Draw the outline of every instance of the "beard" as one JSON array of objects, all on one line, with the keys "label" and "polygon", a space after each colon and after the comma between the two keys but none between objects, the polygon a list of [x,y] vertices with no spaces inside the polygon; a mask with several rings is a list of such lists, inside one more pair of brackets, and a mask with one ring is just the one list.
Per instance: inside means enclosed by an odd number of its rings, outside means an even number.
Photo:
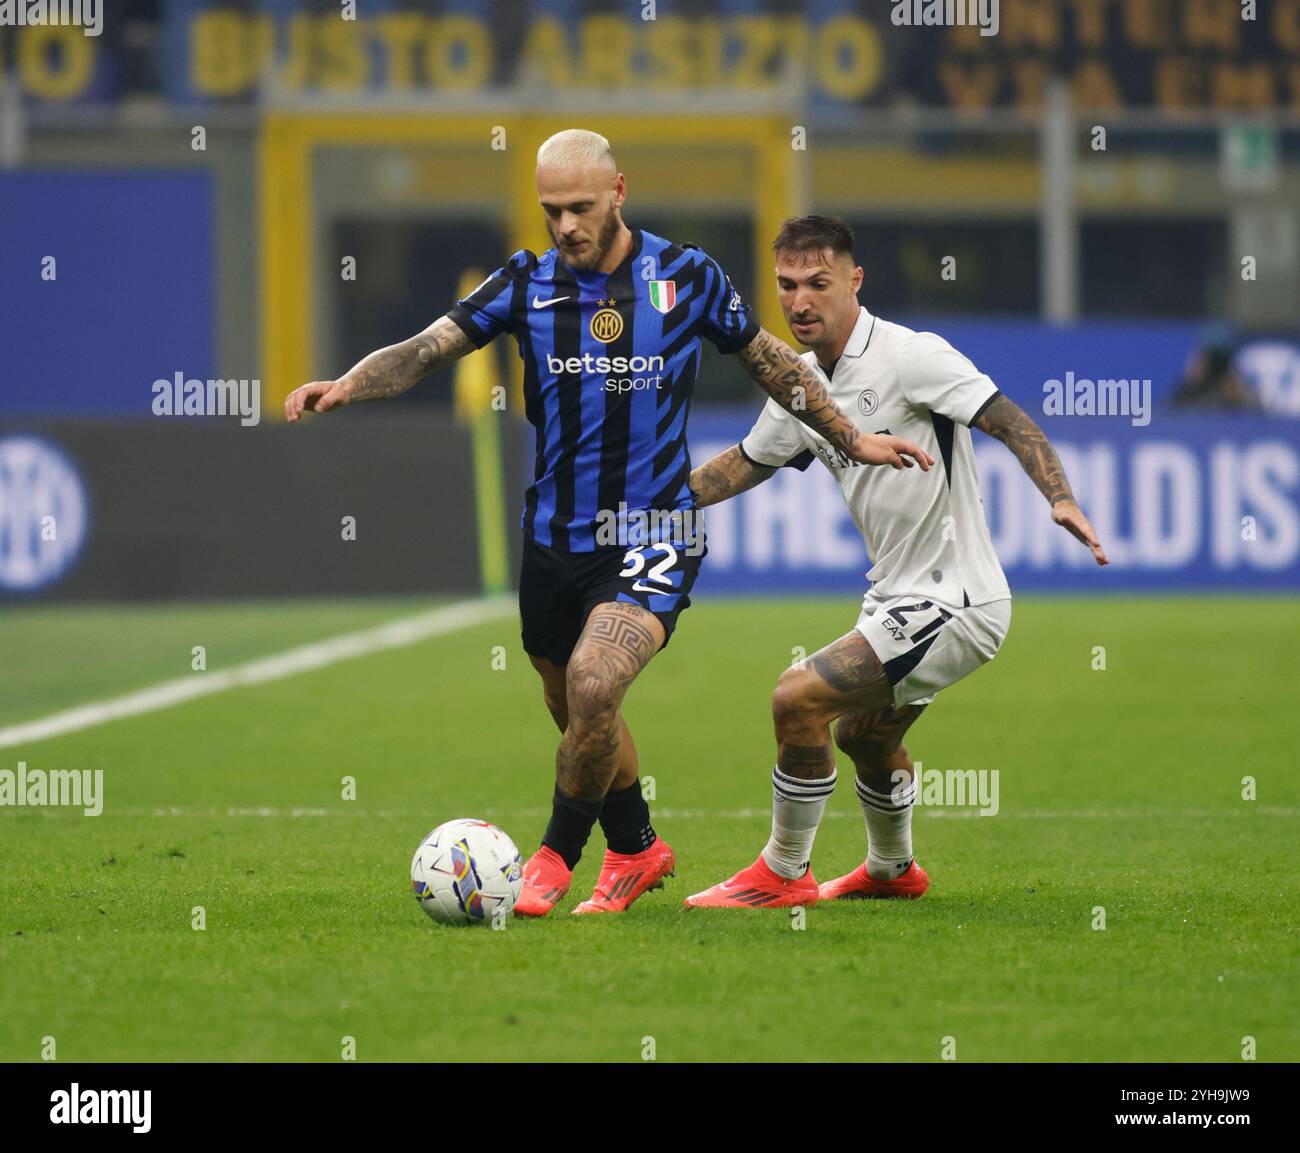
[{"label": "beard", "polygon": [[546,220],[546,225],[552,241],[570,267],[582,270],[589,270],[595,268],[601,263],[608,252],[620,228],[620,223],[617,213],[611,208],[602,222],[595,239],[590,243],[586,252],[577,255],[567,253],[564,245],[562,245],[550,220]]}]

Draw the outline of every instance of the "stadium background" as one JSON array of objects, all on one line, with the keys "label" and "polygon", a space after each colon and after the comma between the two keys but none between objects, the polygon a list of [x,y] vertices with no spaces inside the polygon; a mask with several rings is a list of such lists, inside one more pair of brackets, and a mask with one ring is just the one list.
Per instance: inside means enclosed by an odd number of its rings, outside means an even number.
[{"label": "stadium background", "polygon": [[[1042,412],[1044,382],[1073,378],[1150,381],[1151,411],[1141,426],[1122,416],[1046,420],[1114,560],[1105,589],[1294,587],[1300,577],[1297,308],[1300,304],[1300,7],[1282,0],[1243,22],[1237,3],[1002,4],[998,36],[894,27],[886,3],[662,5],[651,22],[636,4],[524,3],[362,4],[355,24],[339,19],[338,4],[113,4],[100,39],[71,28],[6,29],[7,80],[0,185],[6,229],[2,292],[9,334],[0,417],[7,437],[30,431],[58,448],[85,495],[81,537],[23,557],[25,501],[10,497],[0,587],[8,597],[170,596],[291,593],[304,567],[335,592],[403,592],[503,587],[528,458],[517,403],[505,403],[503,483],[472,485],[473,417],[495,384],[518,390],[518,359],[508,345],[364,418],[437,446],[404,484],[397,453],[377,472],[371,440],[321,433],[305,448],[276,428],[282,397],[303,380],[333,377],[370,350],[418,330],[518,246],[546,247],[531,181],[535,145],[555,128],[581,121],[609,135],[630,181],[629,221],[703,246],[720,259],[771,329],[784,333],[766,249],[781,217],[812,208],[842,214],[858,228],[869,309],[946,335],[1029,411]],[[700,592],[858,589],[864,564],[852,527],[821,470],[809,475],[821,520],[802,517],[795,482],[782,478],[709,515],[713,554]],[[994,534],[1015,588],[1103,588],[1086,556],[1048,522],[1010,456],[981,440],[980,462]],[[346,491],[384,506],[351,551],[321,547],[317,527],[277,513],[315,457],[351,477]],[[153,383],[175,377],[261,380],[261,425],[153,416]],[[707,356],[691,428],[695,459],[743,434],[758,401],[733,362]],[[1178,411],[1170,399],[1192,356],[1225,342],[1263,406],[1256,414]],[[186,482],[169,484],[141,464],[185,444]],[[185,511],[212,501],[254,518],[247,533]],[[283,546],[268,559],[259,514],[277,523]],[[55,281],[32,280],[50,254],[61,256]],[[490,520],[480,562],[472,521]],[[1257,540],[1242,542],[1242,517],[1255,517]],[[440,559],[420,544],[437,524]]]},{"label": "stadium background", "polygon": [[[191,645],[212,636],[214,669],[440,601],[510,588],[532,438],[523,421],[514,343],[503,341],[400,399],[286,428],[280,401],[302,381],[333,378],[370,350],[417,332],[519,246],[547,247],[531,181],[536,147],[553,130],[578,124],[606,133],[629,180],[628,223],[699,244],[720,260],[769,328],[784,336],[767,246],[783,216],[820,209],[854,223],[872,312],[945,335],[1047,428],[1114,563],[1104,571],[1050,521],[1044,503],[1000,444],[975,437],[987,511],[1019,608],[1021,652],[1087,651],[1107,621],[1142,652],[1143,706],[1165,716],[1209,753],[1243,739],[1250,766],[1294,764],[1294,733],[1267,728],[1287,706],[1264,690],[1295,676],[1290,645],[1300,560],[1300,0],[1262,0],[1252,21],[1235,0],[1001,0],[999,33],[894,26],[888,2],[737,0],[647,4],[591,0],[360,0],[352,23],[333,0],[126,0],[109,4],[102,38],[71,28],[0,28],[0,590],[12,652],[1,721],[10,726],[190,671]],[[790,648],[776,624],[820,642],[847,620],[868,564],[830,477],[820,470],[774,480],[707,515],[710,552],[682,638],[672,676],[706,694],[752,672],[754,765],[764,763],[766,691]],[[443,736],[283,737],[238,711],[198,720],[183,709],[42,744],[3,733],[8,753],[37,762],[105,763],[134,801],[125,824],[173,806],[186,837],[186,802],[224,813],[297,802],[293,773],[337,778],[355,751],[402,797],[417,760],[451,756]],[[409,803],[434,816],[445,802],[503,820],[527,851],[541,815],[490,787],[502,757],[530,781],[551,737],[508,617],[492,638],[508,645],[522,730],[481,752],[469,730],[496,722],[497,697],[454,662],[481,660],[466,641],[403,666],[463,728],[450,770]],[[745,433],[762,399],[732,363],[706,347],[689,435],[696,462]],[[182,378],[260,381],[260,419],[155,415],[153,383]],[[1069,378],[1150,381],[1147,417],[1044,414],[1044,385]],[[1212,1055],[1189,1016],[1172,1034],[1116,1019],[1101,1054]],[[1083,701],[1094,682],[1006,670],[1007,716],[1057,710],[1056,688]],[[248,1029],[202,1051],[212,1055],[301,1055],[292,1042]],[[34,824],[8,846],[20,858],[64,851],[80,833]],[[1183,692],[1227,675],[1242,716],[1210,731],[1211,701]],[[88,1053],[191,1056],[181,1036],[158,1048],[126,1041],[119,1021]],[[951,724],[986,722],[1000,685],[954,692]],[[763,805],[763,788],[737,779],[676,803]],[[400,858],[424,818],[408,813],[375,829]],[[34,1011],[1,1035],[7,1056],[26,1053],[44,1018]],[[13,924],[58,899],[49,879],[32,875]],[[1068,1057],[1042,1008],[1028,1055]],[[777,647],[761,667],[709,644],[756,645],[768,629]],[[1162,826],[1193,860],[1199,825],[1184,813]],[[375,847],[350,832],[337,850],[354,865]],[[522,1052],[591,1053],[540,1034]],[[263,852],[255,834],[240,829],[222,851]],[[753,626],[749,595],[786,598]],[[1054,760],[1093,773],[1106,750]],[[642,699],[676,705],[672,685],[646,685]],[[361,886],[385,894],[402,861]],[[1043,609],[1032,594],[1065,592],[1081,598]],[[760,807],[743,820],[755,845],[766,820]],[[327,882],[339,894],[357,882],[338,871]],[[393,682],[374,707],[408,698]],[[1109,800],[1135,799],[1120,778]]]}]

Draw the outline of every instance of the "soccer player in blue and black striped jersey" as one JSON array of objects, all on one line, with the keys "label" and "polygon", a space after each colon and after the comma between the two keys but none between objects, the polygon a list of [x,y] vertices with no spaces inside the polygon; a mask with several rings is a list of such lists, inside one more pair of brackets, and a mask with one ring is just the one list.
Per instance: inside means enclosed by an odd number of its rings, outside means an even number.
[{"label": "soccer player in blue and black striped jersey", "polygon": [[673,872],[675,854],[653,830],[638,778],[637,751],[620,711],[623,698],[639,671],[666,645],[688,597],[705,550],[689,480],[686,424],[703,338],[739,358],[755,382],[781,405],[856,461],[899,468],[932,463],[922,449],[899,438],[858,433],[810,368],[784,343],[761,328],[721,267],[701,250],[628,227],[621,217],[628,190],[604,136],[573,128],[548,139],[538,152],[537,189],[554,248],[539,256],[523,249],[420,335],[372,353],[338,380],[311,382],[291,394],[284,405],[288,421],[355,401],[399,395],[439,368],[507,332],[515,337],[524,367],[526,417],[537,428],[534,480],[526,495],[520,593],[523,645],[543,681],[544,700],[561,732],[551,819],[539,850],[527,861],[517,913],[543,916],[563,897],[593,826],[599,821],[609,846],[594,892],[574,912],[619,911]]}]

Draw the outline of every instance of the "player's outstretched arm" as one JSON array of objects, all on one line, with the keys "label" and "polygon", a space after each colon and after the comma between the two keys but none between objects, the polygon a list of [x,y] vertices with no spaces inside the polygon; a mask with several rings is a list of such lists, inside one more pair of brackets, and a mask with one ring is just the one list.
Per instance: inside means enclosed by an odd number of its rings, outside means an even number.
[{"label": "player's outstretched arm", "polygon": [[754,487],[773,476],[779,470],[774,467],[757,464],[745,457],[737,444],[715,456],[691,471],[689,483],[698,507],[705,507],[731,498]]},{"label": "player's outstretched arm", "polygon": [[783,341],[763,328],[737,355],[752,379],[783,408],[853,459],[866,464],[887,464],[896,469],[912,466],[914,460],[926,472],[933,462],[926,452],[913,443],[892,435],[861,433],[839,408],[809,366]]},{"label": "player's outstretched arm", "polygon": [[312,382],[297,389],[285,399],[286,421],[296,422],[304,411],[325,412],[354,401],[392,397],[405,392],[443,365],[455,361],[473,349],[473,345],[462,329],[447,316],[443,316],[423,331],[406,341],[380,349],[370,354],[337,380]]},{"label": "player's outstretched arm", "polygon": [[1057,454],[1043,431],[1025,411],[1004,395],[998,394],[986,407],[975,422],[975,426],[1005,444],[1019,460],[1026,473],[1049,501],[1054,521],[1063,526],[1090,549],[1098,565],[1108,565],[1108,559],[1092,526],[1078,505]]}]

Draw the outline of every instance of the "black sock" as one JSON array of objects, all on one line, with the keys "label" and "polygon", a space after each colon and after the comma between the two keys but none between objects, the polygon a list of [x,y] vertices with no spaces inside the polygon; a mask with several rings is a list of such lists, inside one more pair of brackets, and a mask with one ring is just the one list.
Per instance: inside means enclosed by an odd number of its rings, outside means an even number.
[{"label": "black sock", "polygon": [[552,815],[541,843],[560,855],[571,870],[576,866],[593,827],[601,812],[602,801],[591,802],[569,797],[562,793],[557,785],[553,797]]},{"label": "black sock", "polygon": [[617,853],[630,855],[638,853],[652,845],[656,837],[652,826],[648,806],[643,796],[639,779],[623,789],[609,792],[605,796],[599,819],[610,849]]}]

